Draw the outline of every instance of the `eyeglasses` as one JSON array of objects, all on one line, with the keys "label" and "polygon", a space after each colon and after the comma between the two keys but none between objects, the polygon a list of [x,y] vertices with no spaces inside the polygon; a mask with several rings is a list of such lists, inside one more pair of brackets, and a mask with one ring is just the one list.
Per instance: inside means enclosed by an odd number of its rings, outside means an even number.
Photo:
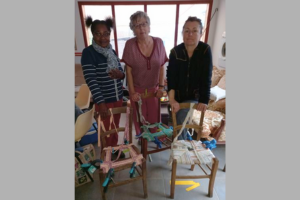
[{"label": "eyeglasses", "polygon": [[140,24],[134,25],[135,30],[136,29],[143,27],[144,28],[148,25],[147,22],[145,22]]},{"label": "eyeglasses", "polygon": [[95,32],[94,34],[100,37],[103,37],[101,36],[106,37],[110,36],[110,32],[105,32],[102,34],[98,32]]},{"label": "eyeglasses", "polygon": [[183,34],[189,35],[191,33],[193,35],[199,33],[200,33],[200,31],[196,29],[192,30],[186,29],[182,31],[185,33]]}]

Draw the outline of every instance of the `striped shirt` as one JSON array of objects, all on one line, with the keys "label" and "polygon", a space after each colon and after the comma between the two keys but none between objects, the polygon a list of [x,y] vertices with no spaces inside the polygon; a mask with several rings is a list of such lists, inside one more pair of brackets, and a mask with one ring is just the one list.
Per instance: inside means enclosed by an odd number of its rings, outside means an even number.
[{"label": "striped shirt", "polygon": [[[107,60],[105,56],[99,53],[94,49],[92,45],[85,48],[82,53],[81,62],[82,67],[85,80],[91,92],[94,102],[98,104],[103,103],[107,103],[119,101],[123,96],[123,90],[122,86],[123,86],[122,80],[118,79],[111,79],[106,71],[108,66],[107,65]],[[123,70],[119,61],[119,70],[123,72]],[[114,52],[116,55],[115,51]]]}]

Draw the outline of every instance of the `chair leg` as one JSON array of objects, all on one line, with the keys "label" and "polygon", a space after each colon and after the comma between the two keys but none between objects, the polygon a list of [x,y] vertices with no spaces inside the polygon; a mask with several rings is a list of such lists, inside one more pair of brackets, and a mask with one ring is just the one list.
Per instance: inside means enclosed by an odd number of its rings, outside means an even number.
[{"label": "chair leg", "polygon": [[100,186],[100,190],[102,198],[102,200],[106,200],[106,195],[105,197],[104,189],[102,185],[105,179],[105,178],[104,174],[99,172],[99,178]]},{"label": "chair leg", "polygon": [[143,156],[147,161],[147,140],[142,138],[141,141],[142,139],[141,143],[141,147],[142,145],[141,149]]},{"label": "chair leg", "polygon": [[147,198],[148,197],[147,186],[147,178],[146,163],[146,159],[144,158],[142,165],[142,174],[143,178],[142,180],[143,184],[144,198]]},{"label": "chair leg", "polygon": [[208,192],[208,196],[211,197],[213,196],[213,190],[216,174],[216,173],[218,169],[219,160],[217,158],[213,158],[213,163],[210,176]]},{"label": "chair leg", "polygon": [[172,168],[171,181],[170,194],[170,198],[173,199],[174,199],[175,191],[175,187],[176,173],[177,165],[177,161],[178,160],[174,159],[172,164]]},{"label": "chair leg", "polygon": [[225,163],[223,170],[223,172],[226,172],[226,165]]},{"label": "chair leg", "polygon": [[191,165],[191,171],[193,171],[195,166],[196,165]]}]

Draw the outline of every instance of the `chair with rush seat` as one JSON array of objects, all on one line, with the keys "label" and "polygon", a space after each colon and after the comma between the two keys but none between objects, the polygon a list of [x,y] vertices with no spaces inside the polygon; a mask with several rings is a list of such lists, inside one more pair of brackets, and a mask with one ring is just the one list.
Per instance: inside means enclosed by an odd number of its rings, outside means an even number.
[{"label": "chair with rush seat", "polygon": [[[175,190],[175,179],[200,179],[207,178],[209,179],[208,194],[209,198],[213,196],[213,189],[217,170],[219,161],[213,154],[210,149],[205,146],[200,140],[200,136],[203,128],[203,124],[204,116],[205,112],[201,112],[199,125],[195,124],[186,124],[187,121],[192,115],[193,110],[196,110],[198,104],[184,103],[180,103],[180,109],[190,109],[186,119],[182,125],[177,125],[176,116],[175,112],[172,110],[173,131],[174,137],[171,149],[171,154],[169,164],[172,164],[171,184],[170,189],[170,197],[174,200]],[[197,175],[177,175],[176,172],[178,163],[179,164],[191,165],[191,170],[193,171],[195,165],[198,165],[205,174]],[[178,134],[181,134],[182,130],[182,126],[188,129],[195,129],[199,133],[197,136],[197,140],[177,140]],[[210,173],[207,173],[203,167],[210,169]]]}]

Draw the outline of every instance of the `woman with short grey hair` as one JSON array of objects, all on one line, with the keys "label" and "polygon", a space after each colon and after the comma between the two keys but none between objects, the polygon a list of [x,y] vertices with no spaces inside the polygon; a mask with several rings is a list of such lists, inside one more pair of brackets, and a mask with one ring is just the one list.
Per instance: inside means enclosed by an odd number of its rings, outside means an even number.
[{"label": "woman with short grey hair", "polygon": [[149,35],[150,31],[150,19],[146,12],[138,11],[131,15],[129,25],[135,36],[134,38],[128,40],[125,45],[123,56],[122,58],[126,65],[126,75],[128,83],[129,94],[133,109],[133,119],[137,136],[141,132],[139,123],[138,123],[136,114],[137,110],[135,103],[141,99],[142,103],[142,115],[150,124],[160,122],[160,99],[163,95],[164,81],[164,65],[168,59],[167,58],[166,53],[162,39],[155,37]]},{"label": "woman with short grey hair", "polygon": [[136,22],[138,18],[144,18],[149,26],[150,26],[150,19],[146,13],[141,11],[137,11],[137,12],[131,15],[130,19],[130,23],[129,24],[130,28],[134,33],[134,28],[135,22]]}]

